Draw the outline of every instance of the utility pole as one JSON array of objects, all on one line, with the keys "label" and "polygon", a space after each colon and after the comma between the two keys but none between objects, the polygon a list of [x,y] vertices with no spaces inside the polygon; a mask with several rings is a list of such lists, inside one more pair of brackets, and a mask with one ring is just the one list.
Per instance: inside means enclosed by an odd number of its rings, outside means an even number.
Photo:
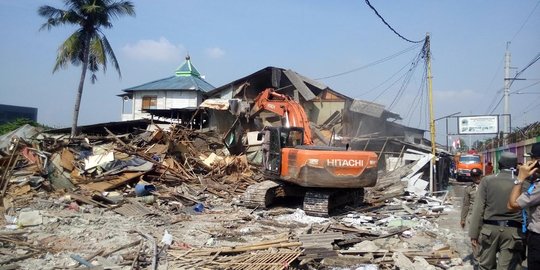
[{"label": "utility pole", "polygon": [[512,78],[510,78],[510,71],[511,55],[509,49],[510,42],[507,42],[506,46],[505,59],[505,66],[504,89],[504,116],[503,114],[504,119],[503,142],[504,146],[506,143],[506,135],[508,135],[509,131],[509,92]]},{"label": "utility pole", "polygon": [[426,39],[424,47],[425,47],[425,57],[427,65],[427,74],[428,88],[429,106],[430,120],[431,146],[432,158],[430,162],[430,191],[432,194],[435,190],[434,185],[434,175],[433,173],[436,162],[435,156],[436,154],[435,129],[435,124],[433,108],[433,101],[432,84],[431,63],[430,40],[430,34],[426,32]]}]

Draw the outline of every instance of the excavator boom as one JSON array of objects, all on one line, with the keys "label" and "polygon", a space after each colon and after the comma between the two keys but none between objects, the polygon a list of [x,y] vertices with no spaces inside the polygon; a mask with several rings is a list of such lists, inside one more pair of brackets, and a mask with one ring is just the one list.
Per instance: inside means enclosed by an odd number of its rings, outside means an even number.
[{"label": "excavator boom", "polygon": [[313,145],[312,133],[310,128],[309,121],[302,106],[288,96],[283,94],[277,93],[271,88],[267,88],[256,97],[255,102],[251,111],[251,117],[257,115],[263,111],[270,111],[284,118],[285,122],[285,127],[299,127],[304,129],[304,135],[303,144],[308,145]]}]

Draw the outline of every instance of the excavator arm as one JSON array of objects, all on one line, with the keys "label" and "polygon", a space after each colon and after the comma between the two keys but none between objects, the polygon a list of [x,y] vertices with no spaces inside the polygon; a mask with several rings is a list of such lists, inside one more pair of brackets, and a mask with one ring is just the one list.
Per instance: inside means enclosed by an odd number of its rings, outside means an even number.
[{"label": "excavator arm", "polygon": [[252,107],[251,114],[252,117],[264,111],[270,111],[284,118],[285,122],[285,127],[299,127],[304,129],[304,136],[303,140],[305,145],[312,145],[313,143],[309,121],[301,105],[290,97],[276,92],[271,88],[267,88],[256,97],[254,106]]}]

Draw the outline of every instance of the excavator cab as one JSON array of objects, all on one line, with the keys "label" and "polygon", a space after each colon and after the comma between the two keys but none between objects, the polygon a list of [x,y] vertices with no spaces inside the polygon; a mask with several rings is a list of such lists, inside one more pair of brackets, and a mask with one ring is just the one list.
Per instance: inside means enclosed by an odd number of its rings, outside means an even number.
[{"label": "excavator cab", "polygon": [[303,145],[304,132],[304,128],[294,127],[287,128],[283,127],[265,127],[258,137],[259,140],[264,138],[262,147],[263,153],[263,159],[262,163],[265,169],[265,172],[271,176],[278,178],[281,173],[281,164],[282,158],[281,154],[282,148],[293,148],[297,146]]}]

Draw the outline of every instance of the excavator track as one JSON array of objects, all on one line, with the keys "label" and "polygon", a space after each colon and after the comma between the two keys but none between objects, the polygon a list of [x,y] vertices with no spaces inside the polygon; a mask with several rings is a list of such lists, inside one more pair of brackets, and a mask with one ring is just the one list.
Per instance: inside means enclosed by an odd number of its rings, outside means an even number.
[{"label": "excavator track", "polygon": [[267,180],[262,182],[249,186],[246,190],[243,196],[243,203],[246,207],[250,207],[254,208],[257,207],[261,207],[265,208],[269,206],[273,201],[276,196],[276,189],[282,185],[278,182],[270,180]]},{"label": "excavator track", "polygon": [[364,190],[362,188],[358,189],[321,189],[305,188],[298,186],[285,183],[278,181],[267,180],[262,182],[249,186],[244,193],[242,200],[244,206],[252,208],[267,208],[273,203],[276,198],[303,197],[303,210],[309,215],[313,216],[328,217],[332,211],[341,206],[346,205],[354,206],[363,201]]},{"label": "excavator track", "polygon": [[313,216],[328,217],[332,211],[341,206],[346,205],[350,205],[355,206],[363,201],[364,189],[335,189],[337,190],[323,191],[311,190],[306,192],[304,199],[303,208],[306,214]]}]

